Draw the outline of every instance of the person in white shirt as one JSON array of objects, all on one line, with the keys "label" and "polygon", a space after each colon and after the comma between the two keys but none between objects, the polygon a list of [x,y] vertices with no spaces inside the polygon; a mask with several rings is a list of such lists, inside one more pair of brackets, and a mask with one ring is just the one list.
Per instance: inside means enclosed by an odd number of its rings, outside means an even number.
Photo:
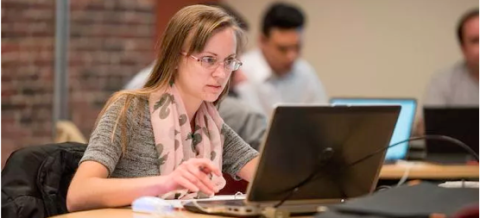
[{"label": "person in white shirt", "polygon": [[285,103],[306,103],[319,104],[328,102],[327,94],[314,69],[309,63],[300,57],[302,45],[302,36],[305,18],[301,10],[295,6],[284,3],[274,3],[266,12],[263,22],[262,31],[259,41],[259,48],[245,54],[241,59],[244,64],[242,67],[242,71],[247,79],[246,81],[237,85],[235,89],[241,99],[245,100],[250,105],[262,111],[269,116],[275,105]]}]

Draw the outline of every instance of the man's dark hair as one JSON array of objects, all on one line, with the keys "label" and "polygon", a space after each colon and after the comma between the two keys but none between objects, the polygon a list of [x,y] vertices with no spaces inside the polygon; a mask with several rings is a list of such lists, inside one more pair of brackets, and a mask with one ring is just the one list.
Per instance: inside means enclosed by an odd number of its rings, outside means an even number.
[{"label": "man's dark hair", "polygon": [[263,21],[262,31],[265,36],[269,36],[270,32],[273,28],[286,29],[295,29],[304,27],[305,18],[303,12],[297,7],[293,5],[284,3],[275,3],[269,7],[265,14]]},{"label": "man's dark hair", "polygon": [[230,6],[225,3],[219,2],[207,2],[202,4],[204,4],[204,5],[217,7],[223,10],[228,14],[234,18],[237,22],[240,28],[247,32],[249,30],[249,26],[248,24],[242,15],[239,14],[238,11],[235,10]]},{"label": "man's dark hair", "polygon": [[477,8],[472,10],[471,10],[466,13],[463,15],[458,23],[457,28],[457,37],[460,44],[463,45],[464,43],[463,34],[464,36],[464,27],[465,23],[471,19],[479,16],[479,9]]}]

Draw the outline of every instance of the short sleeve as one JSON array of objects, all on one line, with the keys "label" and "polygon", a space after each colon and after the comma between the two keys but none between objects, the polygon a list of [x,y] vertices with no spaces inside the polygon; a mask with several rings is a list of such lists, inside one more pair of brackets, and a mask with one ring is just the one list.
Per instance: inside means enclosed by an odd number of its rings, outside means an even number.
[{"label": "short sleeve", "polygon": [[[103,115],[100,119],[91,136],[86,150],[80,162],[81,163],[85,161],[95,161],[105,166],[108,170],[109,177],[113,172],[122,154],[121,141],[121,123],[115,128],[115,125],[120,112],[125,102],[125,98],[120,98],[109,106]],[[123,124],[128,126],[128,122]],[[115,129],[115,134],[112,134],[114,130]]]},{"label": "short sleeve", "polygon": [[222,130],[225,135],[225,140],[223,154],[223,171],[230,174],[234,179],[238,180],[240,179],[237,175],[240,170],[250,161],[254,158],[258,156],[258,152],[249,145],[228,126],[229,125],[224,124]]}]

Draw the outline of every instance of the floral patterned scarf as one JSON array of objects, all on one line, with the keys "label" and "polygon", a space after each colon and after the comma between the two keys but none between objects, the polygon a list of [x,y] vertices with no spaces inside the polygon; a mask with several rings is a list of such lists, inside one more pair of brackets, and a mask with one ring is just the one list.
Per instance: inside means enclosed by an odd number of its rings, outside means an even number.
[{"label": "floral patterned scarf", "polygon": [[[161,175],[166,175],[174,171],[182,162],[192,158],[208,158],[222,171],[222,156],[224,137],[221,132],[224,121],[219,115],[218,111],[212,103],[203,102],[197,112],[195,118],[195,126],[192,132],[189,118],[187,117],[185,108],[182,100],[174,83],[165,90],[160,90],[150,95],[149,102],[149,107],[151,115],[151,121],[154,134],[155,143],[159,156],[159,166]],[[223,177],[219,177],[211,173],[211,179],[219,190],[224,187],[226,182]],[[187,196],[181,196],[175,195],[179,198],[198,197],[198,193],[191,193]]]}]

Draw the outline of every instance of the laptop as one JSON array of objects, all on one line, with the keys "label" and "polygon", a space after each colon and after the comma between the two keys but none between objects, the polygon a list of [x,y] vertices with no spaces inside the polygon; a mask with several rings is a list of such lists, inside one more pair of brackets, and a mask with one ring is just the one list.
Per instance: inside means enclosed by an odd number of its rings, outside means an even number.
[{"label": "laptop", "polygon": [[[249,183],[245,200],[212,201],[206,200],[186,203],[184,209],[194,212],[232,216],[258,216],[267,208],[276,204],[290,196],[280,208],[294,214],[316,213],[319,206],[339,203],[346,199],[354,198],[369,194],[375,189],[386,152],[386,148],[389,144],[400,110],[400,106],[277,106],[274,111],[265,140],[260,147],[259,163],[252,182]],[[372,153],[376,153],[363,161],[353,164],[356,161]],[[298,188],[296,192],[291,191]]]},{"label": "laptop", "polygon": [[[390,141],[390,145],[391,144],[410,138],[415,118],[415,114],[417,106],[417,102],[416,99],[410,98],[332,98],[329,102],[333,105],[400,105],[401,109],[399,117],[394,130],[393,135]],[[401,160],[406,159],[409,147],[408,142],[403,143],[388,149],[385,160],[388,162],[396,162],[397,160]]]},{"label": "laptop", "polygon": [[[479,107],[440,108],[438,107],[425,107],[424,110],[425,134],[430,135],[443,135],[452,137],[461,141],[466,144],[478,154],[479,150]],[[434,141],[426,140],[427,158],[428,161],[449,164],[465,163],[470,160],[474,160],[465,150],[458,146],[449,142],[439,141]]]}]

